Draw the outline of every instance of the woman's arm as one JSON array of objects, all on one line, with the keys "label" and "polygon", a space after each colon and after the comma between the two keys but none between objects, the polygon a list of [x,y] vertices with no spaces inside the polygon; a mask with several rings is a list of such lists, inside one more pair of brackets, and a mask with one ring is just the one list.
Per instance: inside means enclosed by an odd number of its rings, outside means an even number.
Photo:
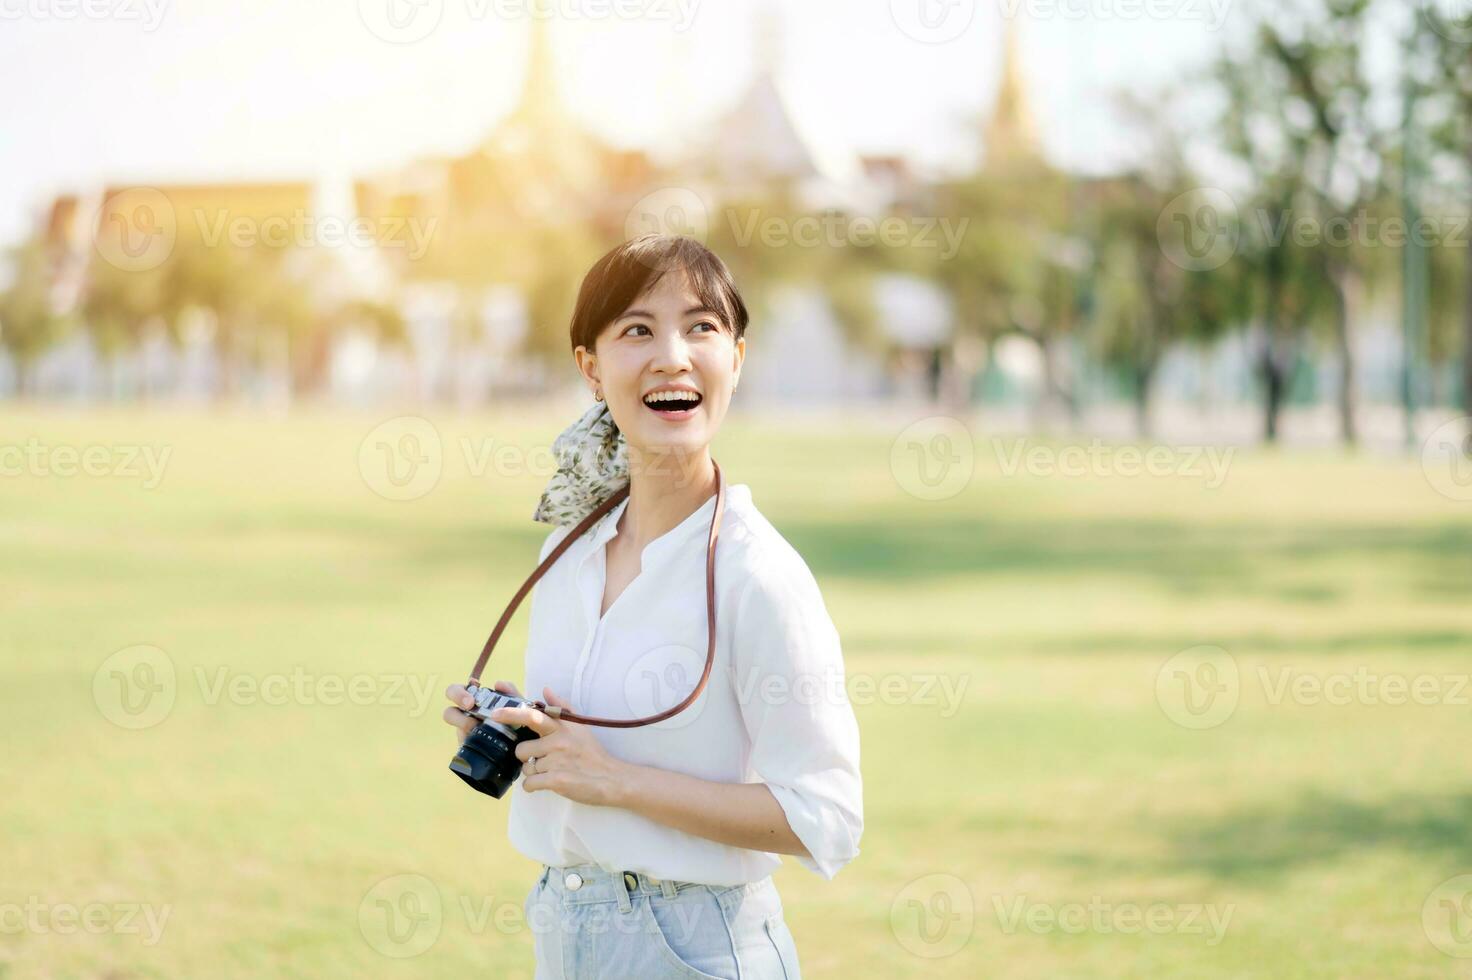
[{"label": "woman's arm", "polygon": [[[523,776],[522,787],[527,793],[547,789],[580,803],[624,808],[656,822],[715,842],[757,850],[808,856],[808,852],[790,828],[784,812],[771,791],[762,783],[719,783],[671,771],[626,762],[611,755],[585,725],[556,720],[533,708],[506,708],[498,719],[532,726],[542,737],[518,744],[516,753],[525,762],[535,759],[535,772]],[[549,689],[544,689],[544,699],[550,706],[573,707]]]},{"label": "woman's arm", "polygon": [[762,783],[719,783],[667,770],[626,764],[629,770],[614,804],[661,824],[727,845],[763,851],[809,857],[808,850],[793,832],[781,807],[768,787]]},{"label": "woman's arm", "polygon": [[[792,830],[782,808],[765,783],[718,783],[676,772],[625,762],[610,755],[585,725],[556,720],[533,708],[504,708],[493,714],[494,720],[532,727],[542,737],[518,744],[516,753],[526,767],[521,786],[525,792],[548,790],[583,804],[624,808],[656,822],[706,839],[737,847],[808,857],[809,852]],[[445,710],[445,720],[460,729],[462,740],[478,722],[453,706]],[[449,687],[446,697],[461,708],[469,708],[472,699],[463,685]],[[547,688],[543,697],[549,705],[572,707]],[[509,694],[520,693],[509,682],[499,681],[494,689]]]}]

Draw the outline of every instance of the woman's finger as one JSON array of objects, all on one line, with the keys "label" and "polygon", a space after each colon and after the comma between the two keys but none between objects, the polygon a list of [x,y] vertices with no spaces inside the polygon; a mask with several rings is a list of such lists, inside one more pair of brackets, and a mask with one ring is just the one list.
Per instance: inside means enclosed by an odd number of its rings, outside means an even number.
[{"label": "woman's finger", "polygon": [[559,723],[539,710],[528,706],[519,707],[504,707],[495,709],[490,716],[492,720],[505,724],[530,727],[542,737],[558,730]]},{"label": "woman's finger", "polygon": [[468,709],[473,705],[474,701],[472,696],[463,684],[450,684],[445,691],[447,699],[461,708]]},{"label": "woman's finger", "polygon": [[500,693],[521,697],[520,692],[515,684],[506,680],[497,680],[494,685],[494,690]]},{"label": "woman's finger", "polygon": [[445,708],[442,714],[443,720],[467,733],[475,727],[478,720],[452,706]]}]

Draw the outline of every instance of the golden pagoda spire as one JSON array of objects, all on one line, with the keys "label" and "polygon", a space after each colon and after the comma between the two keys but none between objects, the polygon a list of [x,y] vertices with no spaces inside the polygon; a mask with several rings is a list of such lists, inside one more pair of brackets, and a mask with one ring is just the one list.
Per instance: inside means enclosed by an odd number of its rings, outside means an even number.
[{"label": "golden pagoda spire", "polygon": [[992,114],[985,131],[985,168],[990,169],[1009,168],[1021,163],[1041,161],[1040,142],[1021,68],[1020,27],[1016,17],[1005,18],[1001,74]]}]

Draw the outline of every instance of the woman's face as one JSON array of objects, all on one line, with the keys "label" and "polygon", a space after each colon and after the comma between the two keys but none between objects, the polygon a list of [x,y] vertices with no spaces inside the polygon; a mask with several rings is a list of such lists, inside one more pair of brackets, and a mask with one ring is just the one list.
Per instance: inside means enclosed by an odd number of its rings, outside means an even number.
[{"label": "woman's face", "polygon": [[[599,333],[592,354],[582,345],[576,351],[577,364],[594,391],[601,389],[616,423],[632,449],[655,453],[670,452],[682,457],[695,456],[710,444],[726,413],[744,358],[745,340],[734,341],[732,332],[715,311],[704,309],[681,271],[672,269]],[[655,393],[678,388],[686,397],[678,401],[654,400]]]}]

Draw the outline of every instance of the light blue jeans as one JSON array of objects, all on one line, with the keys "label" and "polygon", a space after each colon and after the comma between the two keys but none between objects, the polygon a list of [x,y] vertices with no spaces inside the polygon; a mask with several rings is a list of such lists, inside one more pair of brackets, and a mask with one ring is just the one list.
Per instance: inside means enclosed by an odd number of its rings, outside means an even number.
[{"label": "light blue jeans", "polygon": [[657,880],[631,872],[606,872],[594,864],[545,868],[523,905],[534,938],[537,980],[673,980],[677,978],[715,978],[719,980],[800,980],[795,942],[784,921],[782,903],[770,877],[745,885],[719,886]]}]

